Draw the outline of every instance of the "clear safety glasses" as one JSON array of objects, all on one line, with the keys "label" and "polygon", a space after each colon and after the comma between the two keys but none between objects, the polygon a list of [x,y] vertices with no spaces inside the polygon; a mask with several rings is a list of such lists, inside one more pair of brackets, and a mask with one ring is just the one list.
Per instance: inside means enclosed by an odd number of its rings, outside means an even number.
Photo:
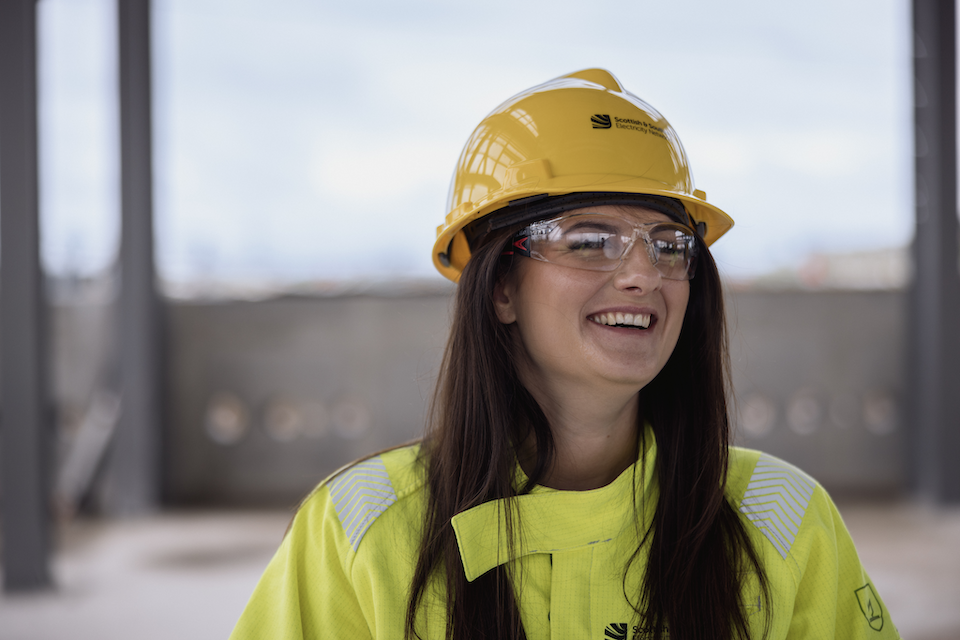
[{"label": "clear safety glasses", "polygon": [[621,217],[597,213],[579,212],[533,223],[516,234],[504,253],[525,256],[545,262],[581,269],[600,271],[613,271],[619,268],[624,258],[632,249],[638,240],[643,240],[648,257],[663,278],[675,280],[690,280],[695,272],[697,251],[695,233],[686,226],[671,222],[638,223]]}]

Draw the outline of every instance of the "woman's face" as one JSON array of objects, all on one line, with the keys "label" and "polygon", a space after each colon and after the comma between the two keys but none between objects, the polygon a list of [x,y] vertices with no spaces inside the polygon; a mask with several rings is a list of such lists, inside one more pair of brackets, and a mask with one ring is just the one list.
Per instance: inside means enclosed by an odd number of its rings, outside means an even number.
[{"label": "woman's face", "polygon": [[[679,337],[689,296],[689,281],[663,279],[649,258],[641,239],[632,248],[616,271],[591,271],[521,258],[494,293],[498,319],[505,324],[514,324],[523,350],[518,356],[518,366],[523,384],[561,392],[571,384],[591,386],[605,382],[635,391],[646,385],[660,372],[672,353]],[[590,211],[628,218],[640,223],[670,221],[667,216],[638,206],[603,205],[589,208]],[[650,315],[650,321],[647,329],[610,326],[611,314],[615,322],[617,314]]]}]

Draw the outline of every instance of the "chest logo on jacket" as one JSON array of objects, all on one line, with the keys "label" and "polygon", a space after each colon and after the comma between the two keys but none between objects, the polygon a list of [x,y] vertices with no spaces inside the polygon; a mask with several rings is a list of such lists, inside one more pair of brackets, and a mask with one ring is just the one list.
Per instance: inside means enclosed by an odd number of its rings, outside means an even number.
[{"label": "chest logo on jacket", "polygon": [[606,628],[604,632],[604,637],[613,640],[627,640],[628,628],[628,624],[624,623],[611,623]]},{"label": "chest logo on jacket", "polygon": [[[604,640],[627,640],[630,638],[629,633],[629,627],[628,623],[611,623],[604,629]],[[633,626],[633,633],[632,640],[640,640],[651,637],[652,634],[649,628],[642,629],[638,626]],[[664,628],[662,631],[664,638],[669,638],[669,634]]]}]

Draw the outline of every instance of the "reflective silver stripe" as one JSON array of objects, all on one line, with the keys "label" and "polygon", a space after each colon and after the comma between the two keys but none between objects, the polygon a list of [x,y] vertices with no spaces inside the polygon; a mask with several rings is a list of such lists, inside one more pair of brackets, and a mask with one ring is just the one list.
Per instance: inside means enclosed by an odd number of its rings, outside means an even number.
[{"label": "reflective silver stripe", "polygon": [[797,536],[802,520],[813,494],[815,482],[803,472],[789,464],[762,453],[759,458],[741,502],[740,510],[761,532],[774,546],[782,557],[786,558]]},{"label": "reflective silver stripe", "polygon": [[335,477],[329,483],[330,495],[340,521],[352,547],[356,551],[363,536],[378,516],[398,499],[382,460],[379,456],[358,463]]}]

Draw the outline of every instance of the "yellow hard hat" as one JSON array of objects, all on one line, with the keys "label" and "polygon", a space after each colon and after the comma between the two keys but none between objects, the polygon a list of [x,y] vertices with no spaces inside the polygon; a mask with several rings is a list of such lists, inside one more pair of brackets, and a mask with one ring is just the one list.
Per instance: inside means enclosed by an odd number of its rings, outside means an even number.
[{"label": "yellow hard hat", "polygon": [[603,69],[587,69],[551,80],[512,97],[487,116],[476,128],[461,153],[450,187],[447,216],[438,228],[432,262],[444,277],[457,281],[471,254],[470,238],[481,234],[470,232],[481,218],[504,208],[543,197],[576,194],[601,196],[596,202],[614,194],[644,194],[659,202],[668,197],[682,202],[687,223],[697,228],[708,246],[734,225],[731,217],[707,202],[705,192],[695,189],[687,158],[676,132],[654,108],[624,89],[614,75]]}]

